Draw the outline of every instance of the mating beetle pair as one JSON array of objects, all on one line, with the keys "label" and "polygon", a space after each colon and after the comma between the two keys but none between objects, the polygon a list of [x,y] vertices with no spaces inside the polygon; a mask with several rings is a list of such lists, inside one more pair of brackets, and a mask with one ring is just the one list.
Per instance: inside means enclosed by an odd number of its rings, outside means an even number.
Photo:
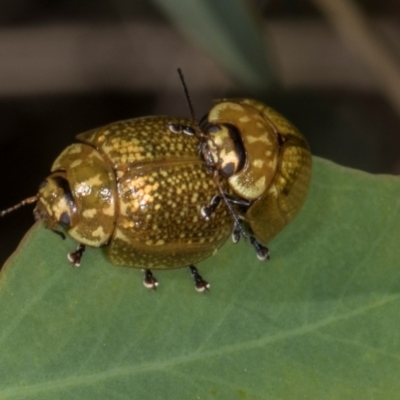
[{"label": "mating beetle pair", "polygon": [[41,183],[38,194],[0,213],[0,217],[25,204],[36,203],[34,214],[36,220],[43,220],[47,228],[62,234],[55,229],[60,225],[79,244],[77,250],[69,254],[68,258],[74,266],[79,266],[85,246],[106,248],[111,264],[145,269],[145,287],[155,289],[158,283],[152,274],[151,269],[169,269],[187,266],[191,271],[198,291],[208,290],[209,285],[200,276],[194,264],[214,254],[232,233],[235,241],[242,235],[252,243],[260,259],[268,258],[268,250],[265,246],[294,216],[303,204],[309,186],[311,171],[311,155],[306,141],[296,128],[281,115],[260,102],[247,99],[220,100],[198,124],[194,120],[162,116],[140,118],[113,123],[77,136],[79,143],[70,145],[57,157],[51,169],[51,175]]}]

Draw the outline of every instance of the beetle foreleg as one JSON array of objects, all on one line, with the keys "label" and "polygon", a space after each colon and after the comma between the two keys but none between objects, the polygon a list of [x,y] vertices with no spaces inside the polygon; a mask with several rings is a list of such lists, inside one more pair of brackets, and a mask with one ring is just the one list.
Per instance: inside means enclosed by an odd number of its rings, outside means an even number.
[{"label": "beetle foreleg", "polygon": [[66,238],[64,233],[60,231],[55,229],[51,229],[51,231],[59,236],[64,240],[66,239]]},{"label": "beetle foreleg", "polygon": [[200,211],[201,214],[203,218],[207,221],[209,220],[211,216],[215,211],[219,204],[221,200],[221,196],[219,195],[215,195],[211,200],[210,204],[207,206],[203,206]]},{"label": "beetle foreleg", "polygon": [[68,259],[71,263],[73,267],[80,267],[80,263],[83,255],[83,253],[85,250],[85,245],[81,244],[79,244],[76,251],[74,252],[68,253],[67,257]]},{"label": "beetle foreleg", "polygon": [[[215,195],[211,200],[208,206],[203,206],[200,211],[203,218],[207,220],[209,220],[211,215],[214,213],[220,203],[222,199],[222,195]],[[248,200],[242,199],[225,193],[224,195],[227,202],[228,202],[233,205],[235,205],[241,207],[247,208],[252,204]]]}]

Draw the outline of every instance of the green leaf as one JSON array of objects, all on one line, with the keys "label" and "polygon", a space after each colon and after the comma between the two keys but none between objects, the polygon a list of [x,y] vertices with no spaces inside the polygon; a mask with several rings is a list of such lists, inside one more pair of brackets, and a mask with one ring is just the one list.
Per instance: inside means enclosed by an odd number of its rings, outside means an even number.
[{"label": "green leaf", "polygon": [[400,267],[400,181],[397,177],[375,176],[341,167],[314,157],[314,172],[311,190],[305,206],[298,216],[270,245],[272,257],[268,263],[258,261],[248,243],[226,244],[216,256],[198,265],[203,275],[212,285],[210,294],[200,295],[194,291],[189,272],[185,269],[157,272],[160,285],[158,292],[148,292],[142,287],[140,270],[110,266],[100,250],[90,249],[85,253],[81,269],[69,268],[65,254],[76,246],[36,224],[3,270],[0,283],[0,399],[175,399],[396,399],[400,391]]},{"label": "green leaf", "polygon": [[269,90],[274,83],[274,75],[267,56],[267,49],[264,39],[261,19],[257,20],[255,10],[252,10],[247,0],[153,0],[175,25],[179,29],[189,38],[205,50],[230,73],[244,85],[253,90],[258,91]]}]

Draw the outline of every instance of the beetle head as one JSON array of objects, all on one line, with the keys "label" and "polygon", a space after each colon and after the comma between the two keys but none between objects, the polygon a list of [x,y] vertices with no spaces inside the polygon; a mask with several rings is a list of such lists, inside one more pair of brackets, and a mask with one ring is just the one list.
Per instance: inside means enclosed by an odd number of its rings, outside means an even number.
[{"label": "beetle head", "polygon": [[37,203],[34,212],[35,220],[43,220],[45,223],[47,228],[54,230],[59,225],[67,229],[76,224],[78,216],[77,215],[77,208],[74,201],[66,175],[64,172],[55,172],[48,177],[39,185],[39,191],[36,197],[37,199]]},{"label": "beetle head", "polygon": [[0,212],[0,218],[26,205],[31,204],[36,202],[36,206],[34,210],[34,216],[35,220],[43,220],[47,228],[59,234],[64,238],[64,234],[56,230],[57,224],[68,229],[76,223],[78,218],[76,205],[72,196],[68,182],[64,173],[58,172],[51,175],[40,184],[38,194],[28,198],[9,208]]},{"label": "beetle head", "polygon": [[215,166],[223,178],[228,178],[237,173],[243,168],[246,158],[246,154],[240,136],[240,134],[236,127],[231,124],[206,124],[208,125],[203,129],[207,136],[206,144],[203,149],[203,156],[206,161],[211,159],[211,164]]}]

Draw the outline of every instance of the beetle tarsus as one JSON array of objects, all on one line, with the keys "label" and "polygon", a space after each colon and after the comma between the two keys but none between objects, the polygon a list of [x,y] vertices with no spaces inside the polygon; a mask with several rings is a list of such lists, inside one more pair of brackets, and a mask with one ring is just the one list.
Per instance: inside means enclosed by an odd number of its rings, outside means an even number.
[{"label": "beetle tarsus", "polygon": [[71,263],[73,267],[80,267],[80,263],[83,255],[83,253],[85,250],[85,245],[81,244],[79,244],[76,251],[67,254],[68,259]]},{"label": "beetle tarsus", "polygon": [[215,195],[211,200],[210,204],[207,206],[203,206],[200,211],[202,216],[206,221],[210,220],[211,215],[214,213],[219,204],[221,200],[221,198],[219,195]]},{"label": "beetle tarsus", "polygon": [[143,284],[147,289],[152,290],[156,290],[158,286],[158,280],[157,280],[149,269],[143,269],[144,275]]},{"label": "beetle tarsus", "polygon": [[233,231],[232,234],[232,242],[235,244],[239,242],[241,233],[241,229],[239,225],[237,224],[236,223]]},{"label": "beetle tarsus", "polygon": [[189,268],[191,273],[194,280],[196,292],[197,291],[201,293],[208,292],[210,288],[210,284],[202,278],[197,269],[194,265],[190,265]]},{"label": "beetle tarsus", "polygon": [[257,258],[262,261],[270,259],[268,246],[267,247],[263,245],[259,242],[252,236],[250,238],[251,245],[252,244],[255,249],[257,254]]}]

